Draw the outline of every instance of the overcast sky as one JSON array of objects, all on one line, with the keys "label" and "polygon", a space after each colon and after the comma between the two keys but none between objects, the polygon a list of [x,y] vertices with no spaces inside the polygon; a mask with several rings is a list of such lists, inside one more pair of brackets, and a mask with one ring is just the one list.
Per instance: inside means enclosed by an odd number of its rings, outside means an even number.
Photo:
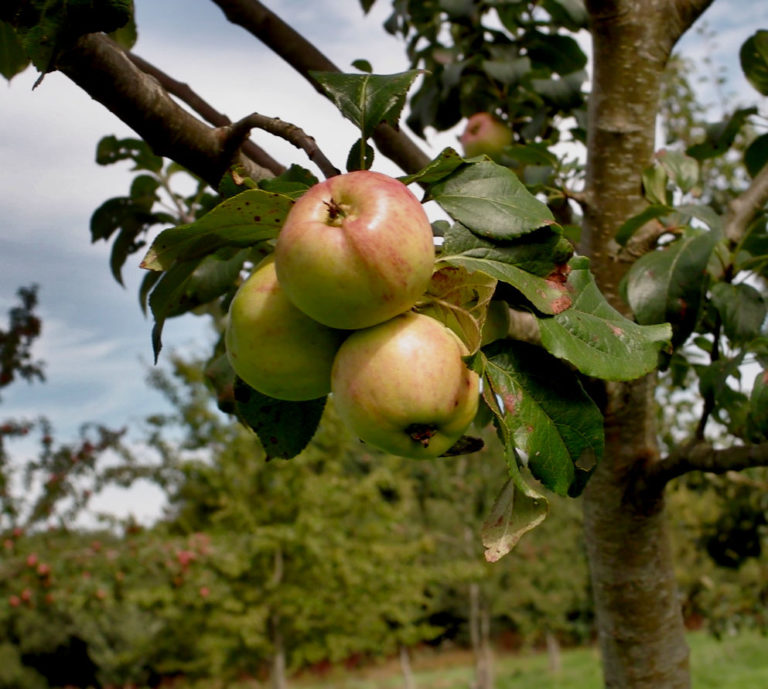
[{"label": "overcast sky", "polygon": [[[48,416],[62,439],[73,436],[79,424],[91,420],[122,427],[162,408],[162,400],[143,383],[152,355],[150,340],[151,321],[144,319],[137,304],[137,287],[142,277],[137,258],[124,267],[125,289],[112,280],[108,265],[108,245],[90,243],[88,225],[91,212],[109,197],[126,194],[132,177],[125,164],[99,168],[94,162],[95,145],[103,135],[130,136],[134,133],[60,74],[51,73],[35,91],[30,90],[38,75],[31,68],[7,85],[0,84],[0,316],[2,324],[19,286],[38,283],[43,334],[35,348],[36,356],[45,361],[46,384],[15,384],[1,393],[0,418]],[[229,24],[217,6],[207,0],[135,0],[140,37],[134,51],[193,88],[233,120],[255,111],[293,122],[315,137],[327,155],[341,168],[357,132],[297,74],[241,28]],[[356,0],[266,0],[267,5],[287,20],[344,70],[357,58],[367,58],[379,74],[407,70],[402,44],[380,28],[391,7],[389,0],[379,0],[366,18]],[[727,96],[734,102],[755,99],[738,69],[737,48],[756,28],[768,28],[768,3],[745,3],[740,0],[716,0],[703,19],[718,35],[708,43],[692,32],[680,45],[703,68],[705,57],[728,69]],[[210,337],[201,318],[185,317],[168,321],[164,331],[165,349],[182,348],[205,353]],[[254,138],[280,161],[311,166],[298,150],[265,134]],[[156,512],[158,495],[147,492],[135,508],[138,515]],[[429,153],[434,154],[455,139],[455,132],[435,139]],[[375,169],[396,174],[395,168],[380,158]]]}]

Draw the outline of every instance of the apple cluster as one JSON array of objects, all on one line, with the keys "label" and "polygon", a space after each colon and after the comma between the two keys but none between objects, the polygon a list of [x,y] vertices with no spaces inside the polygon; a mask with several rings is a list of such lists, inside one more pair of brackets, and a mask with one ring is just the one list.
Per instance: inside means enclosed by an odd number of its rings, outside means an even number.
[{"label": "apple cluster", "polygon": [[337,412],[359,438],[377,448],[397,455],[420,458],[443,455],[461,436],[477,414],[479,379],[461,359],[469,352],[455,333],[438,321],[411,309],[426,291],[432,275],[435,253],[432,229],[420,202],[402,182],[377,172],[357,171],[333,177],[310,188],[293,206],[278,237],[274,253],[259,263],[232,299],[225,336],[227,355],[236,374],[255,390],[277,399],[296,401],[315,399],[332,393]]}]

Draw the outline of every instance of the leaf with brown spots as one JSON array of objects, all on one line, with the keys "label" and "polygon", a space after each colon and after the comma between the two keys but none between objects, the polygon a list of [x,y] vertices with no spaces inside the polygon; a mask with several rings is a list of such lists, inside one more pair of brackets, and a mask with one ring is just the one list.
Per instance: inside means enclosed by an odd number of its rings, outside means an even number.
[{"label": "leaf with brown spots", "polygon": [[584,374],[607,380],[630,380],[641,376],[656,368],[660,351],[669,344],[671,333],[670,324],[640,325],[626,318],[609,304],[598,288],[589,269],[589,261],[584,257],[577,257],[571,261],[571,270],[567,285],[573,302],[569,308],[551,317],[538,318],[539,329],[544,347],[553,355],[569,362]]},{"label": "leaf with brown spots", "polygon": [[513,549],[523,535],[537,526],[545,519],[548,513],[548,501],[525,483],[517,470],[503,487],[481,529],[481,537],[485,552],[485,559],[489,562],[496,562]]},{"label": "leaf with brown spots", "polygon": [[175,262],[200,258],[225,247],[246,248],[266,240],[276,237],[293,203],[292,199],[281,194],[252,188],[225,200],[194,223],[168,229],[160,233],[151,246],[140,266],[150,270],[168,270]]},{"label": "leaf with brown spots", "polygon": [[561,495],[579,495],[597,462],[601,460],[604,450],[603,417],[595,403],[586,393],[572,370],[539,347],[508,340],[495,343],[484,350],[486,357],[483,397],[495,413],[506,438],[527,455],[530,472],[549,489]]},{"label": "leaf with brown spots", "polygon": [[527,235],[524,240],[501,242],[478,237],[461,225],[455,224],[446,233],[441,260],[451,265],[461,267],[471,272],[481,272],[513,287],[540,312],[546,314],[560,313],[571,305],[571,297],[563,273],[573,252],[573,246],[554,228],[546,228]]}]

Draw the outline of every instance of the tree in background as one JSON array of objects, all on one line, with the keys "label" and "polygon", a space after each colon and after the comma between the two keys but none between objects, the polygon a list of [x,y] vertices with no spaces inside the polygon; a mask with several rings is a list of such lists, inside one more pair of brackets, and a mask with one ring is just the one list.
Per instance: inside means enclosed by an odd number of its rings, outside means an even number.
[{"label": "tree in background", "polygon": [[[169,494],[171,514],[166,528],[185,534],[204,532],[210,535],[211,559],[210,608],[217,620],[211,633],[226,640],[228,654],[214,674],[232,673],[233,668],[244,670],[243,659],[272,656],[273,686],[284,686],[286,666],[294,670],[314,663],[339,661],[354,655],[379,657],[432,638],[441,630],[428,623],[431,605],[427,592],[451,569],[426,560],[433,547],[431,534],[414,530],[412,488],[397,459],[360,451],[329,408],[322,429],[306,450],[289,463],[271,466],[255,435],[212,410],[201,363],[175,360],[175,383],[165,376],[154,377],[178,407],[176,419],[156,419],[158,430],[151,444],[161,452],[160,475],[170,470],[178,475]],[[183,436],[180,454],[165,438],[175,422]]]},{"label": "tree in background", "polygon": [[[495,503],[485,535],[491,557],[500,556],[545,515],[544,498],[524,478],[529,475],[560,494],[584,494],[584,523],[606,687],[688,687],[688,658],[670,548],[664,496],[668,481],[693,471],[720,473],[766,464],[765,379],[760,374],[748,395],[739,384],[741,365],[751,357],[764,366],[762,271],[765,265],[765,204],[768,197],[768,169],[762,136],[751,142],[742,159],[747,173],[724,202],[698,191],[700,162],[725,154],[755,110],[741,110],[704,130],[702,140],[682,149],[655,153],[654,140],[663,76],[675,45],[711,0],[611,0],[524,2],[395,3],[386,28],[403,36],[413,66],[430,68],[412,102],[409,123],[415,132],[446,128],[479,111],[491,112],[509,127],[514,138],[495,163],[445,152],[431,163],[395,125],[408,87],[417,75],[339,75],[335,66],[256,0],[214,0],[232,22],[243,26],[284,58],[360,127],[362,137],[351,152],[347,167],[371,166],[369,139],[435,199],[455,222],[436,228],[445,235],[441,259],[468,272],[460,284],[486,296],[474,313],[461,288],[456,303],[437,295],[461,321],[468,342],[482,323],[490,291],[513,308],[512,338],[472,351],[485,381],[485,400],[503,437],[510,480]],[[87,14],[16,0],[3,7],[6,76],[13,76],[31,57],[41,72],[56,68],[127,123],[158,153],[176,160],[227,198],[188,233],[167,230],[152,244],[143,264],[152,270],[142,289],[155,318],[154,347],[159,352],[164,320],[200,303],[199,294],[226,303],[242,266],[271,238],[292,199],[315,181],[305,170],[285,169],[244,139],[252,128],[263,128],[299,143],[327,176],[336,172],[309,138],[289,126],[255,114],[233,125],[169,77],[100,33],[126,25],[126,2],[104,2]],[[693,434],[662,455],[657,439],[655,369],[675,372],[675,385],[694,379],[703,405]],[[265,423],[264,406],[240,385],[232,402],[242,418],[259,432],[269,454],[287,453],[282,423]],[[759,93],[766,95],[766,32],[757,32],[741,49],[742,68]],[[135,224],[133,210],[112,228],[120,231],[116,262],[135,249],[148,224]],[[592,36],[591,92],[584,93],[586,58],[572,34],[586,28]],[[585,170],[556,152],[564,139],[586,151]],[[236,213],[243,199],[260,204],[260,221],[246,223]],[[715,421],[725,427],[733,446],[717,446],[708,432]],[[116,142],[104,155],[114,158],[131,156],[132,142]],[[579,257],[562,240],[578,228]],[[210,126],[174,102],[172,94],[188,103]],[[235,239],[224,230],[235,225],[242,230]],[[517,174],[546,204],[523,188]]]}]

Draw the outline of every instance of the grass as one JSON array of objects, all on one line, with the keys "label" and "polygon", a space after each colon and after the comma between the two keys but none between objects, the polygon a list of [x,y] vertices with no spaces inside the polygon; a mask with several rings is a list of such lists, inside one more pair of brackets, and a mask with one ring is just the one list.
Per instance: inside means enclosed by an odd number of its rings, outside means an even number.
[{"label": "grass", "polygon": [[[719,641],[704,632],[691,633],[688,639],[691,649],[692,689],[760,689],[768,686],[768,638],[748,632]],[[601,689],[602,681],[597,650],[593,648],[582,648],[562,651],[562,670],[556,674],[550,672],[546,655],[541,653],[533,654],[497,655],[495,662],[496,689]],[[471,659],[467,653],[447,653],[443,654],[419,654],[413,660],[417,689],[465,689],[469,686],[472,673]],[[403,683],[397,663],[393,662],[362,670],[346,672],[335,669],[322,679],[305,677],[290,682],[292,689],[400,689]]]}]

